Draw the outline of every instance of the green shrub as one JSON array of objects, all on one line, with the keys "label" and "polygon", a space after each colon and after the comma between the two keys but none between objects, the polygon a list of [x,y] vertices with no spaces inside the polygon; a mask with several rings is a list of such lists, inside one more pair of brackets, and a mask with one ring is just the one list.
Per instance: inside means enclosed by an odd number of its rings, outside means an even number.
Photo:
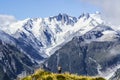
[{"label": "green shrub", "polygon": [[81,78],[81,80],[88,80],[88,78]]},{"label": "green shrub", "polygon": [[105,80],[105,79],[101,77],[97,77],[99,78],[96,78],[96,80]]},{"label": "green shrub", "polygon": [[48,80],[52,80],[54,79],[50,76],[49,76],[45,79]]},{"label": "green shrub", "polygon": [[62,75],[58,75],[56,76],[57,80],[66,80],[64,76]]},{"label": "green shrub", "polygon": [[44,80],[53,80],[52,76],[45,76],[41,79]]}]

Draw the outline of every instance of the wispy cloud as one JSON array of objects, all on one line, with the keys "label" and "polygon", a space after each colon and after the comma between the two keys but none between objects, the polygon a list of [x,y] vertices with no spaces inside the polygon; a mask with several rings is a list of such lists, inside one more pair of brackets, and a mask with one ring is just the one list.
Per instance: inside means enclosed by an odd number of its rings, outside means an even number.
[{"label": "wispy cloud", "polygon": [[1,15],[0,13],[0,27],[5,27],[11,23],[16,21],[15,17],[10,15]]},{"label": "wispy cloud", "polygon": [[85,1],[94,5],[96,5],[96,6],[101,8],[102,12],[103,15],[106,20],[106,21],[110,22],[115,25],[120,25],[120,0],[83,0],[81,1]]}]

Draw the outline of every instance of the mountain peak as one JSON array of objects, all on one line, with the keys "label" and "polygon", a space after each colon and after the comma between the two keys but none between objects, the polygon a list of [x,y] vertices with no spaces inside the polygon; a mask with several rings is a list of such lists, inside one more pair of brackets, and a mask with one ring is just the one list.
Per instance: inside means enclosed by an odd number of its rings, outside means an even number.
[{"label": "mountain peak", "polygon": [[88,13],[83,13],[77,18],[81,19],[79,18],[86,17],[88,19],[90,16],[90,14]]},{"label": "mountain peak", "polygon": [[73,24],[77,22],[77,18],[75,17],[70,16],[67,14],[63,13],[59,13],[57,16],[49,17],[50,21],[53,19],[57,19],[55,20],[60,21],[64,24],[65,22],[67,25],[71,25],[69,24],[73,25],[75,25]]}]

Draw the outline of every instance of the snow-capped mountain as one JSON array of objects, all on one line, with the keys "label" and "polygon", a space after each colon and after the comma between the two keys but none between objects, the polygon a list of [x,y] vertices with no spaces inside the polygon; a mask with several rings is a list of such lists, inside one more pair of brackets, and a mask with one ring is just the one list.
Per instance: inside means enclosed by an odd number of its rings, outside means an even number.
[{"label": "snow-capped mountain", "polygon": [[[57,54],[56,51],[62,50],[60,49],[65,47],[63,46],[73,41],[76,45],[76,42],[78,42],[78,44],[83,45],[81,42],[85,43],[86,47],[88,43],[89,44],[93,45],[92,43],[95,42],[100,42],[95,44],[94,43],[94,47],[97,44],[103,43],[103,46],[105,44],[106,46],[111,42],[116,42],[120,40],[120,32],[118,27],[118,29],[114,29],[113,27],[106,24],[104,20],[101,19],[100,13],[96,12],[98,13],[93,14],[85,13],[81,14],[78,18],[70,16],[66,14],[59,14],[56,16],[54,16],[46,18],[38,18],[30,19],[30,18],[23,20],[15,22],[10,23],[12,24],[7,25],[7,28],[0,27],[0,36],[1,36],[0,39],[10,44],[14,45],[27,55],[31,60],[36,61],[39,63],[46,58],[49,58],[49,56],[51,61],[51,55]],[[95,66],[92,66],[96,68],[95,69],[94,71],[96,71],[95,73],[89,72],[90,75],[98,74],[96,70],[99,68]],[[93,58],[91,58],[93,63],[98,64]],[[78,46],[80,47],[86,50],[86,48],[82,46]],[[83,59],[81,63],[85,64],[84,59]],[[105,68],[103,64],[105,64],[101,62],[101,65]],[[83,72],[83,74],[87,74],[87,72]],[[80,56],[82,54],[75,54]],[[109,42],[108,43],[104,43],[105,42]],[[108,50],[109,52],[109,48],[107,48]],[[68,49],[69,48],[64,48],[66,49]],[[4,36],[1,35],[5,34],[4,35]],[[90,63],[89,63],[90,65],[92,64]],[[95,55],[98,56],[100,55]],[[69,67],[71,67],[70,65]],[[83,70],[85,70],[84,68]],[[80,73],[79,71],[78,73]],[[112,43],[111,44],[112,46]],[[116,47],[116,44],[115,45]],[[53,59],[54,61],[54,58]],[[109,60],[108,61],[109,63]],[[74,71],[73,72],[74,74]]]},{"label": "snow-capped mountain", "polygon": [[60,43],[64,41],[64,34],[68,32],[67,28],[72,27],[77,20],[75,17],[71,17],[65,14],[61,15],[60,13],[58,16],[51,17],[43,19],[39,18],[33,19],[27,19],[23,21],[18,21],[17,23],[11,24],[7,31],[9,31],[7,32],[15,38],[18,39],[22,39],[30,44],[45,57],[46,56],[45,53],[44,49],[45,49],[59,43],[60,41]]},{"label": "snow-capped mountain", "polygon": [[[46,18],[42,18],[26,19],[25,20],[16,22],[11,24],[5,31],[6,32],[11,35],[15,38],[21,41],[24,41],[24,44],[28,44],[32,46],[38,53],[44,57],[47,57],[51,55],[54,51],[54,50],[58,49],[58,48],[60,44],[64,44],[69,41],[75,36],[78,36],[83,35],[87,32],[95,28],[99,25],[104,26],[104,22],[101,18],[99,13],[94,14],[90,14],[86,13],[88,14],[83,14],[78,17],[80,18],[74,18],[76,17],[69,16],[66,14],[60,14],[56,16]],[[113,33],[111,30],[111,34],[115,35],[115,37],[117,33],[113,31]],[[103,33],[103,34],[107,35],[107,31]],[[108,32],[109,34],[109,31]],[[104,36],[103,37],[104,39]]]}]

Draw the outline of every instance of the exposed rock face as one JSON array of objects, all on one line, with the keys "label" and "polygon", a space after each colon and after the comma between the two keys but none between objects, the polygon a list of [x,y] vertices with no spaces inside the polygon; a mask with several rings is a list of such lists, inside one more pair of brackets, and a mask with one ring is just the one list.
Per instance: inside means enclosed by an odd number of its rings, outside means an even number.
[{"label": "exposed rock face", "polygon": [[[32,62],[31,59],[26,55],[14,46],[6,43],[0,40],[0,80],[10,80],[10,79],[12,80],[17,77],[17,75],[22,73],[23,71],[28,73],[28,74],[32,73],[36,64],[33,60]],[[20,76],[24,76],[26,75],[22,75]]]},{"label": "exposed rock face", "polygon": [[63,47],[58,50],[52,55],[51,56],[45,63],[45,64],[47,68],[48,69],[54,72],[57,72],[57,67],[60,66],[62,67],[62,72],[64,72],[68,71],[72,73],[75,73],[83,75],[89,75],[91,76],[100,74],[101,71],[105,71],[106,69],[111,67],[119,63],[120,61],[120,56],[119,51],[120,45],[120,41],[108,41],[104,42],[106,41],[101,42],[93,41],[89,43],[85,42],[83,38],[81,37],[74,37],[73,40],[64,45]]}]

